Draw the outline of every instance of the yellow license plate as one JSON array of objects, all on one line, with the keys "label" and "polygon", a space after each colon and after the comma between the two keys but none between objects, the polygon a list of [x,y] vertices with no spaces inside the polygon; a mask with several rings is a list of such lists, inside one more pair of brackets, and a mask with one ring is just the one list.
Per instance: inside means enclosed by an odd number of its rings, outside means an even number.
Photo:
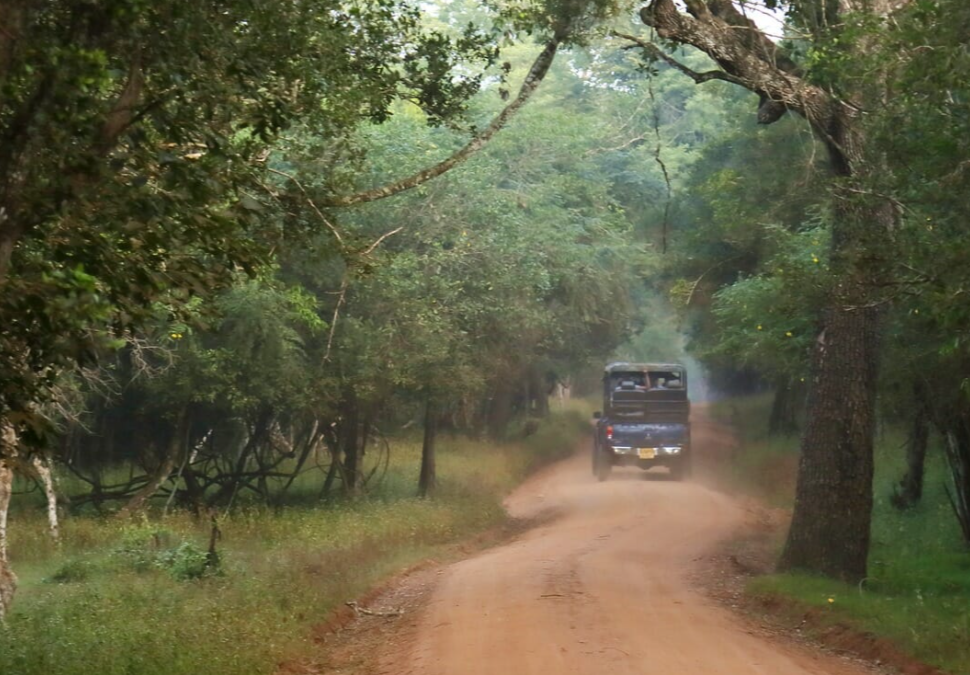
[{"label": "yellow license plate", "polygon": [[641,459],[654,459],[656,456],[656,448],[638,448],[638,457]]}]

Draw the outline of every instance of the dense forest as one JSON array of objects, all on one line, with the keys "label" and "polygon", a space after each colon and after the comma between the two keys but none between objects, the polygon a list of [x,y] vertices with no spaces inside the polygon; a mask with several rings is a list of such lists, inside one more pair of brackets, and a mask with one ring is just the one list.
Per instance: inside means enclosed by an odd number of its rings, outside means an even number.
[{"label": "dense forest", "polygon": [[653,0],[640,7],[600,0],[411,3],[406,0],[320,1],[0,0],[0,617],[16,629],[16,551],[18,517],[56,542],[67,521],[143,522],[183,513],[212,536],[202,567],[217,567],[220,524],[234,513],[332,507],[377,495],[396,462],[395,446],[419,432],[420,455],[406,490],[430,501],[451,478],[438,467],[440,439],[471,438],[497,445],[530,437],[563,401],[596,393],[599,369],[610,359],[696,361],[719,397],[770,392],[770,433],[801,438],[793,517],[778,567],[858,583],[868,577],[875,442],[882,421],[905,427],[905,467],[889,497],[898,510],[919,506],[928,449],[943,448],[947,498],[965,544],[970,547],[970,431],[966,221],[970,186],[970,7],[960,0],[685,0]]}]

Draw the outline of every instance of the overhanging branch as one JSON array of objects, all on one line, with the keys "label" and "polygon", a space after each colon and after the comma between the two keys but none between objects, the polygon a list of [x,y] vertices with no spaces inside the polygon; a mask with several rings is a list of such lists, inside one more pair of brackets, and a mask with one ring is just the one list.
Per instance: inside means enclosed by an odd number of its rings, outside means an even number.
[{"label": "overhanging branch", "polygon": [[462,148],[440,163],[388,185],[344,196],[337,196],[321,202],[321,206],[336,207],[344,207],[386,198],[418,186],[443,174],[466,160],[485,145],[527,102],[547,74],[554,60],[559,44],[559,38],[552,38],[535,60],[516,97],[493,119],[491,123]]},{"label": "overhanging branch", "polygon": [[695,71],[669,55],[651,42],[626,34],[614,31],[612,35],[634,43],[626,48],[640,47],[652,57],[662,61],[691,78],[695,83],[700,84],[713,80],[718,80],[744,86],[743,81],[722,70],[716,70],[701,72]]},{"label": "overhanging branch", "polygon": [[831,120],[833,107],[840,104],[829,93],[805,80],[794,63],[749,20],[738,12],[729,0],[693,0],[688,5],[688,13],[681,12],[673,0],[652,0],[640,10],[641,21],[655,29],[661,38],[695,47],[711,57],[734,82],[760,95],[759,122],[767,125],[780,118],[787,109],[806,117],[819,133],[827,133],[823,120]]}]

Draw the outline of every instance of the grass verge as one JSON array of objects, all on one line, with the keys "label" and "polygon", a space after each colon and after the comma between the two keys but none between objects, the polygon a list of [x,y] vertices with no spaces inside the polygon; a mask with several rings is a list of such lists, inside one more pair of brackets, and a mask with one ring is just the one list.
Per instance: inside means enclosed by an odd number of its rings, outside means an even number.
[{"label": "grass verge", "polygon": [[[877,437],[872,538],[868,579],[861,586],[850,586],[822,578],[793,574],[775,574],[755,578],[749,583],[748,592],[755,597],[779,598],[797,603],[818,618],[820,628],[838,624],[889,640],[907,654],[956,675],[970,675],[970,554],[962,544],[959,529],[948,504],[944,487],[948,478],[941,448],[932,448],[927,460],[923,502],[908,511],[897,511],[889,501],[893,485],[904,473],[903,432],[888,425]],[[798,438],[770,438],[765,427],[771,399],[762,396],[724,401],[714,406],[714,414],[736,426],[741,441],[728,479],[738,488],[777,506],[791,506],[794,492]]]},{"label": "grass verge", "polygon": [[379,488],[353,501],[278,509],[242,508],[222,519],[221,573],[207,575],[199,557],[204,557],[208,530],[181,512],[131,525],[87,516],[64,521],[61,547],[54,547],[46,537],[42,513],[19,510],[11,522],[11,553],[21,584],[7,629],[0,628],[0,673],[7,675],[195,675],[206,672],[235,675],[273,672],[280,661],[299,659],[316,649],[308,629],[338,606],[401,569],[438,552],[445,546],[502,523],[506,517],[500,500],[533,469],[570,454],[581,434],[588,433],[588,416],[577,410],[556,414],[526,440],[502,445],[460,438],[441,438],[438,461],[440,488],[434,500],[413,498],[420,460],[420,441],[404,439],[394,443],[391,469]]}]

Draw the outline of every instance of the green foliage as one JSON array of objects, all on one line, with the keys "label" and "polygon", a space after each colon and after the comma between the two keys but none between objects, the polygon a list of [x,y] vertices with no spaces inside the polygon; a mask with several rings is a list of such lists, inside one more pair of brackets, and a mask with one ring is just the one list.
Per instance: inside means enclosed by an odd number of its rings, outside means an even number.
[{"label": "green foliage", "polygon": [[182,542],[177,548],[166,550],[159,553],[155,561],[156,566],[167,571],[176,580],[186,580],[202,578],[213,571],[209,563],[207,552],[190,542]]},{"label": "green foliage", "polygon": [[[318,250],[290,252],[284,260],[282,274],[325,298],[348,281],[330,356],[345,388],[349,386],[368,401],[385,400],[389,393],[434,392],[450,411],[463,410],[466,415],[502,381],[513,382],[538,369],[544,378],[563,377],[592,360],[604,360],[627,333],[632,312],[629,299],[638,286],[634,274],[651,260],[651,252],[630,243],[631,222],[612,192],[617,179],[615,170],[604,171],[604,158],[596,151],[612,128],[591,137],[591,120],[610,107],[611,92],[597,92],[566,66],[555,65],[545,84],[555,90],[579,89],[592,105],[587,109],[564,108],[556,96],[539,95],[485,150],[432,184],[393,199],[364,205],[342,215],[338,226],[355,249],[364,250],[389,231],[397,231],[364,259],[350,258],[346,264],[313,265]],[[364,130],[369,173],[359,179],[363,185],[380,184],[446,157],[462,140],[452,131],[424,126],[408,106],[400,106],[391,122]],[[311,186],[321,161],[309,152],[287,169]],[[522,47],[509,49],[511,79],[531,57]],[[492,101],[483,97],[474,112],[484,117],[494,112]],[[308,139],[293,137],[295,147]]]},{"label": "green foliage", "polygon": [[770,233],[776,253],[764,262],[765,272],[757,276],[742,279],[715,293],[711,310],[718,329],[718,342],[708,352],[709,357],[722,358],[739,365],[751,366],[764,375],[777,379],[806,378],[816,318],[824,302],[830,282],[825,261],[829,248],[828,231],[822,227],[795,233],[775,227]]},{"label": "green foliage", "polygon": [[65,562],[56,569],[46,580],[51,583],[72,583],[85,581],[89,578],[91,570],[91,566],[88,561],[81,559],[72,559]]},{"label": "green foliage", "polygon": [[[385,121],[395,100],[417,100],[426,119],[436,125],[459,117],[481,82],[481,68],[494,62],[497,52],[490,35],[470,26],[454,38],[424,27],[420,8],[405,1],[375,0],[349,6],[325,2],[167,2],[62,0],[13,8],[0,41],[0,135],[5,139],[0,154],[0,311],[5,329],[0,337],[0,378],[4,380],[3,407],[17,411],[16,422],[29,423],[35,437],[42,430],[32,404],[48,396],[61,371],[78,362],[89,364],[128,331],[153,324],[159,303],[179,322],[190,299],[228,286],[242,269],[252,274],[287,237],[280,230],[282,216],[258,197],[266,192],[262,163],[279,133],[297,124],[324,145],[346,137],[362,120]],[[321,178],[332,190],[338,176],[327,174]]]}]

